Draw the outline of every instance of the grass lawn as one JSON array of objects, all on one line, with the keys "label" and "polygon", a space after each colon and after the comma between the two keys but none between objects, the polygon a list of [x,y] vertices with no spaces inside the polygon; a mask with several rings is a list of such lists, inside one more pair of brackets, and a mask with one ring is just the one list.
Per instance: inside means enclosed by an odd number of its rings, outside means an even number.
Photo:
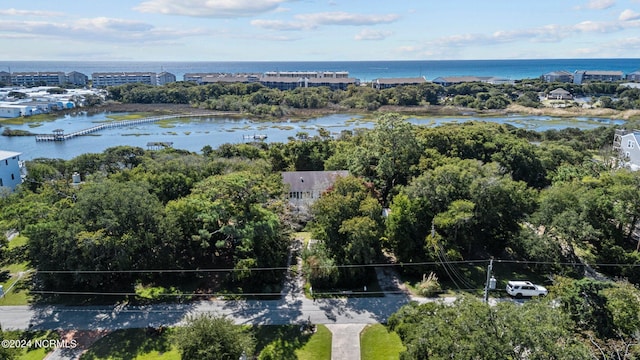
[{"label": "grass lawn", "polygon": [[331,356],[331,332],[323,325],[317,325],[317,330],[314,334],[302,333],[299,325],[266,325],[264,326],[256,326],[251,329],[257,342],[256,347],[256,352],[259,352],[264,359],[283,360],[293,360],[297,359],[310,360],[330,360]]},{"label": "grass lawn", "polygon": [[83,360],[96,360],[100,359],[119,360],[150,360],[154,359],[167,360],[179,360],[180,356],[179,351],[170,342],[169,337],[171,330],[169,329],[161,334],[149,334],[146,329],[125,329],[116,331],[95,342],[81,358]]},{"label": "grass lawn", "polygon": [[[5,331],[4,333],[5,339],[20,339],[25,340],[48,339],[55,340],[59,339],[58,334],[53,331],[37,331],[33,332],[11,331]],[[33,347],[27,347],[16,350],[17,360],[42,360],[52,349],[48,349],[40,347],[39,348]]]},{"label": "grass lawn", "polygon": [[399,354],[406,349],[405,348],[396,332],[388,332],[385,326],[381,324],[374,324],[366,327],[362,332],[360,336],[361,356],[361,360],[394,360],[399,358]]},{"label": "grass lawn", "polygon": [[8,270],[12,275],[4,282],[0,283],[3,287],[5,294],[0,300],[0,306],[17,305],[28,305],[31,298],[26,287],[30,274],[25,274],[20,278],[19,273],[27,271],[27,264],[25,261],[24,263],[12,264],[2,267],[0,270],[4,271]]},{"label": "grass lawn", "polygon": [[[313,334],[301,333],[299,325],[268,325],[252,327],[252,332],[257,341],[256,352],[270,352],[272,359],[283,360],[331,360],[331,332],[323,325],[317,325],[317,331]],[[94,343],[81,358],[81,360],[150,360],[154,359],[165,360],[180,360],[180,355],[177,349],[170,341],[171,328],[159,335],[149,335],[146,329],[126,329],[115,331]]]},{"label": "grass lawn", "polygon": [[301,348],[295,352],[299,360],[331,360],[331,349],[332,333],[323,325],[317,325],[317,331],[310,337],[308,342]]}]

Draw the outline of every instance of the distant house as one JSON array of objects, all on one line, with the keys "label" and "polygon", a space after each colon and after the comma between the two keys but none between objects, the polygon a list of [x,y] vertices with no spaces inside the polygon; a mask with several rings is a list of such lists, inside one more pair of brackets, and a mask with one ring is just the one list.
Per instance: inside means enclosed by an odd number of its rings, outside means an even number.
[{"label": "distant house", "polygon": [[410,78],[380,78],[372,80],[372,87],[376,89],[384,89],[391,88],[399,86],[414,85],[418,85],[426,83],[428,81],[423,77],[412,77]]},{"label": "distant house", "polygon": [[21,182],[21,178],[20,161],[19,157],[22,153],[0,150],[0,194],[2,189],[3,188],[7,188],[13,191]]},{"label": "distant house", "polygon": [[287,188],[286,194],[291,204],[298,207],[305,207],[310,205],[314,202],[341,177],[345,177],[349,175],[348,170],[338,170],[336,171],[304,171],[282,172],[282,179]]},{"label": "distant house", "polygon": [[615,131],[613,146],[613,149],[621,160],[624,166],[634,170],[640,170],[640,130],[629,131],[620,129]]},{"label": "distant house", "polygon": [[541,75],[541,79],[546,82],[564,82],[569,83],[573,82],[573,74],[567,71],[554,71]]},{"label": "distant house", "polygon": [[23,116],[30,116],[39,113],[36,106],[32,106],[31,104],[9,103],[0,103],[0,118],[15,118]]},{"label": "distant house", "polygon": [[558,88],[552,91],[551,91],[546,95],[546,99],[549,100],[572,100],[573,98],[572,94],[566,90],[562,88]]}]

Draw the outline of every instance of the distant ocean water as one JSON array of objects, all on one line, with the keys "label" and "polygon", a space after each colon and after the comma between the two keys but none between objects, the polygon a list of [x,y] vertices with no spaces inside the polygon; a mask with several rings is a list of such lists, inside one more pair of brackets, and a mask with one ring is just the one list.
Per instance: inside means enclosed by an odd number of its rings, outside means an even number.
[{"label": "distant ocean water", "polygon": [[429,81],[441,76],[496,76],[514,80],[530,78],[537,78],[544,73],[560,70],[572,72],[576,70],[618,70],[626,74],[640,69],[640,58],[634,59],[541,59],[519,60],[437,60],[415,61],[292,61],[264,62],[248,61],[226,62],[177,62],[97,61],[0,61],[0,71],[22,72],[33,71],[78,71],[90,77],[93,72],[140,72],[145,71],[156,72],[165,71],[175,74],[178,80],[183,80],[184,73],[212,73],[216,72],[235,73],[263,73],[267,71],[348,71],[352,77],[367,81],[379,78],[424,76]]}]

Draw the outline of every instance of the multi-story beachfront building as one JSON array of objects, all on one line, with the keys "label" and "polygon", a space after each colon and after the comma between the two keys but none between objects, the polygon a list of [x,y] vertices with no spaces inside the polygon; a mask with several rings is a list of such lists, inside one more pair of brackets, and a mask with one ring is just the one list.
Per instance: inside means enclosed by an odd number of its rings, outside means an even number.
[{"label": "multi-story beachfront building", "polygon": [[61,85],[65,83],[66,79],[64,72],[15,72],[11,74],[11,84],[19,86],[26,86],[43,85],[52,86]]},{"label": "multi-story beachfront building", "polygon": [[66,74],[66,82],[72,84],[77,85],[81,85],[83,86],[88,84],[88,76],[82,73],[75,71],[73,71]]},{"label": "multi-story beachfront building", "polygon": [[167,72],[164,71],[157,74],[156,83],[158,85],[162,85],[173,82],[176,82],[176,77],[174,74]]},{"label": "multi-story beachfront building", "polygon": [[448,86],[462,83],[471,82],[480,82],[492,84],[513,84],[514,80],[503,78],[491,76],[451,76],[447,77],[440,77],[436,78],[431,82],[444,86]]},{"label": "multi-story beachfront building", "polygon": [[235,82],[246,83],[258,82],[262,74],[246,73],[248,74],[214,73],[187,73],[183,75],[184,81],[194,82],[198,84],[221,83],[231,83]]},{"label": "multi-story beachfront building", "polygon": [[573,82],[573,74],[567,71],[554,71],[541,75],[541,79],[546,82],[562,82],[569,83]]},{"label": "multi-story beachfront building", "polygon": [[339,71],[335,72],[329,71],[270,71],[264,73],[264,77],[268,77],[293,78],[297,79],[300,78],[306,78],[310,79],[317,78],[349,78],[349,72],[345,71]]},{"label": "multi-story beachfront building", "polygon": [[11,83],[11,74],[8,72],[4,71],[0,71],[0,83],[7,85],[10,85]]},{"label": "multi-story beachfront building", "polygon": [[629,73],[626,76],[626,80],[637,82],[640,82],[640,70],[636,70],[636,71]]},{"label": "multi-story beachfront building", "polygon": [[619,81],[623,79],[623,71],[612,71],[590,70],[578,70],[574,72],[573,81],[574,84],[581,84],[585,82],[594,81]]},{"label": "multi-story beachfront building", "polygon": [[68,83],[76,85],[86,85],[87,83],[88,77],[81,73],[73,71],[68,74],[61,72],[14,72],[9,74],[9,83],[18,86],[35,86],[39,85],[54,86],[60,86]]},{"label": "multi-story beachfront building", "polygon": [[304,88],[309,87],[321,87],[323,86],[328,87],[333,90],[346,90],[349,85],[359,85],[359,80],[352,78],[327,78],[323,77],[319,78],[302,78],[280,77],[275,77],[265,76],[260,79],[260,83],[267,87],[280,89],[281,90],[290,90],[302,87]]},{"label": "multi-story beachfront building", "polygon": [[175,75],[167,72],[161,72],[159,75],[154,72],[101,72],[99,73],[93,73],[92,76],[93,86],[100,87],[114,86],[133,83],[138,83],[152,85],[163,85],[167,83],[176,81]]}]

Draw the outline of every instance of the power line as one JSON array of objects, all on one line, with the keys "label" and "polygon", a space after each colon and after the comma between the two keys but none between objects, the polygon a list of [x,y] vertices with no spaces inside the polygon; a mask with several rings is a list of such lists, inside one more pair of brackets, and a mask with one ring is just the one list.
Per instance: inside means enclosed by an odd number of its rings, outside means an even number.
[{"label": "power line", "polygon": [[[105,273],[197,273],[220,272],[268,271],[279,270],[288,270],[288,267],[283,266],[281,267],[262,267],[242,269],[234,268],[220,268],[198,269],[143,269],[121,270],[36,270],[33,272],[44,274],[82,274]],[[410,266],[441,265],[440,261],[434,261],[430,262],[420,262],[398,263],[389,264],[389,263],[350,264],[340,265],[320,265],[319,268],[328,268],[332,267],[341,268],[381,267]],[[449,261],[450,264],[467,264],[487,262],[489,260],[460,260],[456,261]]]},{"label": "power line", "polygon": [[[33,273],[46,274],[89,274],[112,273],[204,273],[227,272],[235,272],[246,271],[253,272],[262,271],[289,270],[285,265],[278,267],[262,267],[242,269],[232,268],[216,268],[194,269],[142,269],[120,270],[34,270]],[[455,260],[441,259],[438,261],[416,262],[384,263],[354,264],[336,265],[321,265],[320,268],[328,268],[332,267],[339,268],[384,267],[400,267],[423,266],[429,265],[433,266],[442,265],[451,265],[487,263],[492,259]],[[589,264],[577,262],[529,261],[531,260],[523,260],[493,259],[494,263],[516,264],[527,265],[548,265],[571,266],[623,267],[640,267],[640,263],[595,263]]]}]

